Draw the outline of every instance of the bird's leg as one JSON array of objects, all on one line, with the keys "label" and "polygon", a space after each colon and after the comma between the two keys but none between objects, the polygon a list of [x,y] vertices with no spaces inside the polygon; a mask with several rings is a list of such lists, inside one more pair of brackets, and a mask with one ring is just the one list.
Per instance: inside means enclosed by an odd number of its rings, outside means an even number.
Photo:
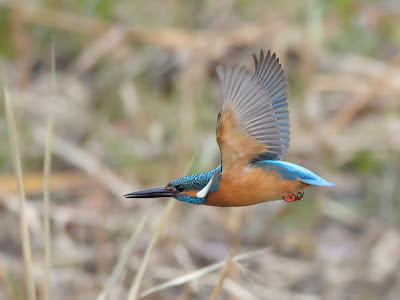
[{"label": "bird's leg", "polygon": [[292,193],[286,192],[283,197],[283,201],[284,200],[287,202],[293,202],[297,200],[297,196],[296,195]]},{"label": "bird's leg", "polygon": [[285,193],[283,197],[283,201],[284,200],[287,202],[292,202],[302,199],[304,195],[304,192],[298,192],[296,195],[292,193]]}]

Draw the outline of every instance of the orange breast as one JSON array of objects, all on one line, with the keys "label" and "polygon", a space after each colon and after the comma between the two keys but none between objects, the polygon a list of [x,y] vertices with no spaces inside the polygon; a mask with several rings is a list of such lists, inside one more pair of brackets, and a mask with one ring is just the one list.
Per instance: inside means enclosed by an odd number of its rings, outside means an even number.
[{"label": "orange breast", "polygon": [[279,173],[269,171],[259,168],[246,166],[246,167],[226,172],[222,172],[218,189],[208,195],[207,200],[202,204],[213,206],[246,206],[268,201],[277,200],[281,199],[286,192],[296,193],[302,190],[309,185],[302,183],[299,179],[291,180],[283,179]]}]

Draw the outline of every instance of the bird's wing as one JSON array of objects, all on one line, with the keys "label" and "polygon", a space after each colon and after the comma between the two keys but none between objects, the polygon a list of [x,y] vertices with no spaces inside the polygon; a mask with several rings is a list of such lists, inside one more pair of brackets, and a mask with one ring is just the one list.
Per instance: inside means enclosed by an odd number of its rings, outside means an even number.
[{"label": "bird's wing", "polygon": [[222,108],[218,118],[217,129],[217,141],[221,151],[222,169],[231,168],[237,163],[247,163],[259,155],[264,154],[270,159],[281,159],[284,152],[284,147],[282,135],[278,125],[278,121],[272,106],[272,102],[267,90],[261,82],[244,67],[235,67],[233,68],[218,66],[216,71],[221,82],[222,100]]},{"label": "bird's wing", "polygon": [[253,55],[255,66],[255,74],[259,81],[265,86],[272,101],[272,107],[277,117],[280,130],[282,135],[284,145],[284,154],[286,153],[289,147],[290,134],[289,129],[289,115],[287,99],[287,94],[288,84],[282,67],[275,53],[271,54],[269,50],[266,57],[261,49],[259,59],[254,53]]}]

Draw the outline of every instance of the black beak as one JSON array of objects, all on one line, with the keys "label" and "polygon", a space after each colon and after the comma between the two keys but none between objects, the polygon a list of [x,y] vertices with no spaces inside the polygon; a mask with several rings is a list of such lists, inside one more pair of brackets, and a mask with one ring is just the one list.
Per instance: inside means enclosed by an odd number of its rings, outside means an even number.
[{"label": "black beak", "polygon": [[168,197],[172,197],[174,194],[170,191],[165,189],[165,187],[160,187],[156,188],[153,188],[136,192],[131,193],[127,194],[124,195],[125,198],[155,198]]}]

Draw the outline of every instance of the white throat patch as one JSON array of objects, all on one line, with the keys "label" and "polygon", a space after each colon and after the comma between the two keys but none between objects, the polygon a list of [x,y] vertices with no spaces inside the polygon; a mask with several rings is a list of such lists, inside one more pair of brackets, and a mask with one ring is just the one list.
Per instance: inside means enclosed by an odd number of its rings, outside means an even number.
[{"label": "white throat patch", "polygon": [[199,198],[205,198],[207,195],[212,184],[213,178],[215,174],[216,173],[214,173],[211,178],[207,184],[203,189],[196,193],[196,197]]}]

